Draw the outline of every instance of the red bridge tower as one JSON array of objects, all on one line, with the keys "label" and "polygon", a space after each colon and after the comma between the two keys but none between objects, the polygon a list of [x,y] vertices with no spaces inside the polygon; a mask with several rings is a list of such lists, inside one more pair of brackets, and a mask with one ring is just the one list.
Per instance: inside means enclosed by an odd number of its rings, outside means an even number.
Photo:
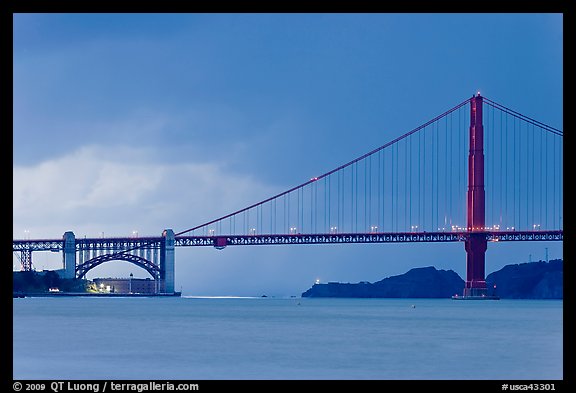
[{"label": "red bridge tower", "polygon": [[470,99],[470,142],[468,165],[467,219],[467,227],[469,234],[468,240],[465,241],[466,259],[466,279],[463,298],[478,298],[495,299],[497,296],[488,296],[485,278],[485,255],[487,248],[487,242],[485,232],[485,203],[484,170],[483,133],[482,112],[483,98],[479,93]]}]

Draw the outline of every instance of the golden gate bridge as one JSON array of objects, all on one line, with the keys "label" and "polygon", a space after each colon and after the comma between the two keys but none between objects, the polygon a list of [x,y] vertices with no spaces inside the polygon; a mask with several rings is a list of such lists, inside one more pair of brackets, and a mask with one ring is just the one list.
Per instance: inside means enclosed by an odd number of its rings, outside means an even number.
[{"label": "golden gate bridge", "polygon": [[241,209],[176,233],[171,229],[165,229],[160,236],[136,237],[76,238],[73,232],[67,232],[59,239],[13,239],[13,250],[19,257],[22,271],[33,270],[32,252],[42,251],[62,252],[63,258],[62,277],[81,278],[93,268],[109,261],[123,260],[144,268],[157,282],[158,292],[174,293],[175,247],[211,246],[220,249],[231,246],[352,243],[463,242],[466,253],[466,279],[462,298],[487,298],[485,278],[485,253],[489,243],[504,241],[563,241],[562,219],[563,209],[563,132],[482,96],[477,93],[429,121],[359,157],[326,173],[315,176],[290,189]]}]

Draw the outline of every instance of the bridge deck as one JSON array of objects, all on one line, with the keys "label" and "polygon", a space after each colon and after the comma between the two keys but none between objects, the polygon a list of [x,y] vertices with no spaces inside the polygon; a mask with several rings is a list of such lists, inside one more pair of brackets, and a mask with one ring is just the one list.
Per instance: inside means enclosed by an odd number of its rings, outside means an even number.
[{"label": "bridge deck", "polygon": [[175,246],[205,246],[258,245],[314,244],[368,243],[392,243],[415,242],[449,242],[466,241],[471,234],[480,235],[485,235],[488,241],[563,241],[563,231],[517,231],[503,232],[411,232],[389,233],[366,233],[356,234],[352,233],[334,234],[311,234],[247,235],[196,236],[180,236],[175,238]]},{"label": "bridge deck", "polygon": [[[517,231],[455,232],[414,232],[380,233],[284,234],[238,235],[186,236],[175,236],[175,246],[193,247],[198,246],[266,245],[364,243],[393,243],[416,242],[447,242],[466,241],[471,234],[484,235],[488,241],[563,241],[563,230],[554,230],[552,231]],[[163,237],[119,238],[86,238],[76,239],[76,246],[78,251],[88,249],[112,251],[128,250],[142,248],[160,248]],[[45,251],[60,252],[63,248],[63,239],[20,239],[13,241],[13,251]]]}]

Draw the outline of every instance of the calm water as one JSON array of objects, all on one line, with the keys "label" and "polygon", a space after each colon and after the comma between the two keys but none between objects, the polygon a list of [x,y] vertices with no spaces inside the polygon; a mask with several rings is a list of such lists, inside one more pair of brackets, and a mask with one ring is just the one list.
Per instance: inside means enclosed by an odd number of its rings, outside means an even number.
[{"label": "calm water", "polygon": [[26,298],[13,300],[14,379],[21,379],[384,379],[563,379],[563,302],[515,300],[485,301],[455,301],[448,299],[324,299],[216,298]]}]

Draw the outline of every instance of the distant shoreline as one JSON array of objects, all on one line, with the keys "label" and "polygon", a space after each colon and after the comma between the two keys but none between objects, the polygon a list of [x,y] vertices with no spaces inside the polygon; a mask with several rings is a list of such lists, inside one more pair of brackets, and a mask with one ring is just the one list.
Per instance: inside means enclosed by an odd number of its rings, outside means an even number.
[{"label": "distant shoreline", "polygon": [[36,293],[30,292],[25,292],[19,293],[13,292],[13,298],[40,297],[181,297],[181,292],[169,293],[148,294],[142,293],[98,293],[76,292],[40,292]]}]

